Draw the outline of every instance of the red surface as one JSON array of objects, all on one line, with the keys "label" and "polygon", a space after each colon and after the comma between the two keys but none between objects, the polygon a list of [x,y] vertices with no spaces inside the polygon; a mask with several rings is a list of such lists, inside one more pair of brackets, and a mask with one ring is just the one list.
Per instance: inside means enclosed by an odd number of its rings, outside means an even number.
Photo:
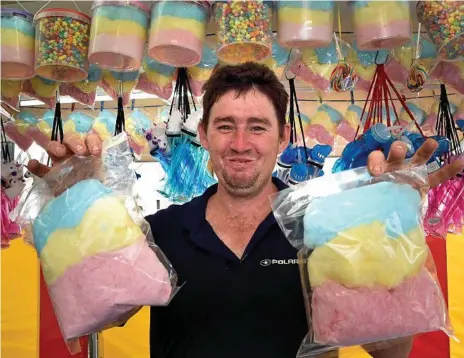
[{"label": "red surface", "polygon": [[[413,348],[409,358],[450,358],[450,352],[449,337],[442,331],[437,332],[432,332],[421,335],[415,338]],[[448,304],[447,268],[446,243],[444,239],[433,237],[427,237],[427,242],[432,253],[437,269],[437,273],[439,281],[441,287],[447,304]]]},{"label": "red surface", "polygon": [[82,349],[79,353],[72,355],[69,350],[62,337],[54,312],[45,281],[41,271],[40,280],[40,325],[39,348],[39,358],[66,358],[70,357],[75,358],[88,358],[87,347],[87,338],[82,338],[80,341]]}]

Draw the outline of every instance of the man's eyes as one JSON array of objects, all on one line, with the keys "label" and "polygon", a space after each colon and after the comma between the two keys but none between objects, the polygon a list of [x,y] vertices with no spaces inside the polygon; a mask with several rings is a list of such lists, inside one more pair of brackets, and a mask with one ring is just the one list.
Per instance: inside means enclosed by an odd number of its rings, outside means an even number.
[{"label": "man's eyes", "polygon": [[[253,132],[259,132],[257,133],[263,132],[267,129],[261,126],[251,126],[249,130]],[[229,131],[234,130],[234,127],[229,125],[222,125],[217,127],[217,129],[221,131]]]},{"label": "man's eyes", "polygon": [[251,130],[254,132],[262,132],[266,130],[266,128],[259,126],[255,126],[251,127]]}]

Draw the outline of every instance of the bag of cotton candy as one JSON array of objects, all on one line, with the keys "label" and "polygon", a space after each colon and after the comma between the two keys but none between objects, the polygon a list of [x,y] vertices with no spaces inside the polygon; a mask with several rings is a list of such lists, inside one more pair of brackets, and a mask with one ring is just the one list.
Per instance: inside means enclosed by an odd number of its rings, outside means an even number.
[{"label": "bag of cotton candy", "polygon": [[298,357],[307,357],[331,351],[343,346],[363,345],[370,351],[385,348],[402,338],[424,332],[442,330],[452,336],[452,330],[442,293],[438,282],[434,263],[427,246],[422,221],[428,184],[426,166],[409,166],[404,169],[372,178],[365,167],[311,180],[276,193],[271,199],[273,212],[280,227],[291,244],[297,248],[309,330],[299,350]]},{"label": "bag of cotton candy", "polygon": [[122,133],[104,142],[101,156],[83,157],[73,157],[53,167],[45,177],[36,179],[30,190],[21,197],[16,214],[21,223],[26,224],[31,235],[30,239],[38,254],[49,293],[64,340],[69,340],[123,324],[144,305],[155,306],[167,305],[177,289],[177,276],[169,261],[155,243],[149,225],[144,219],[133,198],[133,190],[136,178],[135,171],[131,169],[132,157],[126,133]]}]

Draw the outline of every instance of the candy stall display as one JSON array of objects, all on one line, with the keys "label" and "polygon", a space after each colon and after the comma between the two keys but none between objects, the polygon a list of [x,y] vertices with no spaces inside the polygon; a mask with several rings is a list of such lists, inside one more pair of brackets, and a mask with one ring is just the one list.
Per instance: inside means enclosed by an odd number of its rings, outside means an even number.
[{"label": "candy stall display", "polygon": [[[406,105],[409,110],[413,115],[415,120],[416,120],[419,125],[423,125],[426,119],[427,115],[426,111],[417,104],[412,101],[408,101],[407,100]],[[409,116],[403,107],[401,110],[399,114],[399,122],[401,126],[412,126],[413,124]]]},{"label": "candy stall display", "polygon": [[352,10],[354,14],[353,22],[354,20],[355,34],[357,43],[359,50],[373,50],[390,49],[403,44],[411,40],[412,36],[410,21],[410,13],[409,2],[404,0],[396,1],[371,1],[357,0],[352,3]]},{"label": "candy stall display", "polygon": [[42,116],[39,120],[37,127],[40,131],[41,132],[43,137],[50,139],[52,135],[53,126],[55,114],[55,110],[47,110]]},{"label": "candy stall display", "polygon": [[214,12],[217,29],[216,33],[218,42],[218,46],[217,55],[219,60],[228,64],[237,64],[249,61],[261,62],[267,59],[272,53],[272,32],[271,23],[273,6],[271,2],[259,0],[257,1],[239,1],[232,0],[228,1],[219,1],[215,3],[215,8]]},{"label": "candy stall display", "polygon": [[323,144],[330,145],[332,148],[334,145],[334,138],[336,134],[336,129],[343,119],[342,115],[339,111],[325,103],[322,103],[318,108],[315,114],[311,119],[305,135],[316,140],[318,143]]},{"label": "candy stall display", "polygon": [[140,75],[136,88],[146,93],[153,94],[161,98],[166,100],[170,98],[172,94],[173,88],[172,84],[175,79],[176,73],[176,68],[168,65],[163,64],[145,55],[143,62],[143,70]]},{"label": "candy stall display", "polygon": [[458,60],[462,61],[464,57],[464,3],[461,1],[418,1],[416,8],[418,20],[424,25],[430,38],[438,48],[438,57],[443,60],[453,61]]},{"label": "candy stall display", "polygon": [[144,112],[139,109],[135,109],[135,110],[128,114],[125,119],[125,126],[129,141],[129,145],[136,157],[140,158],[143,152],[148,149],[148,143],[145,137],[144,133],[152,127],[152,123],[148,117]]},{"label": "candy stall display", "polygon": [[91,131],[99,136],[103,141],[107,140],[113,136],[115,132],[116,128],[116,123],[117,115],[114,113],[107,110],[104,110],[99,113],[97,118],[94,120]]},{"label": "candy stall display", "polygon": [[21,122],[18,122],[14,120],[9,120],[4,123],[4,129],[6,136],[18,146],[21,150],[26,151],[29,149],[34,142],[31,138],[26,135],[26,129]]},{"label": "candy stall display", "polygon": [[1,30],[0,34],[1,44],[0,63],[1,61],[0,75],[2,79],[29,79],[35,75],[34,60],[34,46],[35,36],[33,23],[33,15],[25,11],[7,8],[2,7],[0,11],[1,17]]},{"label": "candy stall display", "polygon": [[[356,132],[362,123],[361,119],[362,113],[362,108],[355,104],[351,104],[347,109],[342,119],[337,126],[336,130],[336,134],[342,137],[349,142],[354,141],[356,134]],[[365,122],[365,119],[368,113],[365,113],[363,118]]]},{"label": "candy stall display", "polygon": [[331,44],[333,33],[334,9],[334,1],[276,1],[277,13],[277,28],[278,40],[282,46],[291,48],[294,47],[298,48],[305,47],[323,47]]},{"label": "candy stall display", "polygon": [[65,9],[57,9],[52,8],[42,10],[35,14],[34,20],[36,41],[35,39],[35,65],[37,74],[47,79],[66,82],[76,82],[87,78],[89,65],[87,56],[88,51],[90,28],[90,17],[82,13],[73,10]]},{"label": "candy stall display", "polygon": [[51,130],[48,136],[39,128],[39,118],[28,110],[23,110],[15,116],[15,120],[21,132],[31,139],[42,148],[46,149],[51,140]]},{"label": "candy stall display", "polygon": [[90,36],[89,53],[89,60],[91,64],[94,64],[106,69],[118,71],[130,71],[139,70],[141,66],[146,41],[149,22],[150,10],[146,3],[142,1],[106,1],[98,0],[93,3],[91,10],[92,16],[92,23]]},{"label": "candy stall display", "polygon": [[356,41],[353,41],[352,45],[353,51],[348,51],[348,57],[347,61],[353,65],[355,73],[358,75],[358,81],[356,85],[356,90],[360,90],[368,92],[373,79],[376,67],[376,63],[381,64],[386,63],[389,55],[389,52],[385,50],[376,51],[372,51],[366,50],[367,51],[360,50],[357,46]]},{"label": "candy stall display", "polygon": [[203,46],[205,40],[207,24],[209,19],[210,6],[209,2],[199,1],[158,1],[153,4],[151,15],[150,33],[148,47],[148,54],[153,58],[165,64],[177,67],[188,67],[197,65],[201,61]]}]

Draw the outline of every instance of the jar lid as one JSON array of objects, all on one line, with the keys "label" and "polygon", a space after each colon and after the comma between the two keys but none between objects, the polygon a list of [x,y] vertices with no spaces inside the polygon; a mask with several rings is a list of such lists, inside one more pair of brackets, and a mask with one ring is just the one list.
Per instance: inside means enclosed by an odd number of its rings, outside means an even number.
[{"label": "jar lid", "polygon": [[89,24],[90,24],[91,20],[91,18],[85,14],[77,11],[76,10],[59,8],[47,8],[49,9],[44,9],[35,14],[34,18],[34,22],[35,21],[39,19],[51,16],[66,16],[74,18],[85,22]]},{"label": "jar lid", "polygon": [[1,16],[19,16],[25,18],[29,21],[32,21],[33,17],[33,14],[23,10],[11,8],[1,8]]},{"label": "jar lid", "polygon": [[91,10],[91,11],[100,6],[108,5],[125,6],[134,7],[142,11],[148,15],[150,15],[150,6],[145,3],[145,1],[137,0],[95,0],[92,5]]}]

